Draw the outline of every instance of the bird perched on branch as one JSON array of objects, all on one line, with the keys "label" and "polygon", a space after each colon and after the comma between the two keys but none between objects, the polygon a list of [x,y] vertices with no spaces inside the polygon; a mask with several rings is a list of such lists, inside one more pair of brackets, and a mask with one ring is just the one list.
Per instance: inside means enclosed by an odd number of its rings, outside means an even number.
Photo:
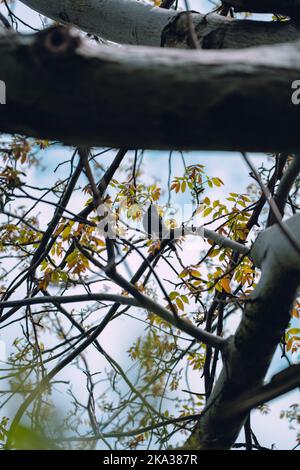
[{"label": "bird perched on branch", "polygon": [[165,224],[158,210],[156,205],[151,204],[148,208],[143,217],[143,226],[149,238],[163,240],[170,240],[169,247],[174,251],[176,251],[175,243],[172,239],[174,236],[174,229],[168,229]]}]

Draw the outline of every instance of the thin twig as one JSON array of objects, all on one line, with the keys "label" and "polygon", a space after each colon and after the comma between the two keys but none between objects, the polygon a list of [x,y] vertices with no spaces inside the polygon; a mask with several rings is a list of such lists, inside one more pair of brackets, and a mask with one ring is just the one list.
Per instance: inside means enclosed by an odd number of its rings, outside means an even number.
[{"label": "thin twig", "polygon": [[272,196],[268,188],[264,185],[258,172],[250,160],[246,153],[242,152],[243,157],[251,170],[257,181],[262,191],[265,195],[267,201],[272,211],[278,225],[283,234],[284,234],[298,254],[300,254],[300,246],[298,242],[294,237],[294,236],[286,226],[282,222],[282,215],[279,210],[277,205]]}]

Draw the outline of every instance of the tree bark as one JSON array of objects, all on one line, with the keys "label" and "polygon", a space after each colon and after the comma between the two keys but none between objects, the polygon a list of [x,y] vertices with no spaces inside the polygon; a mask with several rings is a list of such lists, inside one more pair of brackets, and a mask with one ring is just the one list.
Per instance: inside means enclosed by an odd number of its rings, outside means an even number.
[{"label": "tree bark", "polygon": [[162,30],[177,13],[172,10],[161,9],[143,1],[129,0],[28,0],[22,1],[24,4],[44,15],[57,21],[76,26],[82,30],[102,37],[111,41],[128,44],[160,46],[160,39]]},{"label": "tree bark", "polygon": [[233,6],[236,12],[243,12],[266,13],[271,13],[278,14],[290,17],[300,19],[300,0],[229,0],[227,3]]},{"label": "tree bark", "polygon": [[133,47],[120,48],[91,45],[63,27],[55,27],[32,36],[21,36],[7,31],[0,36],[0,79],[5,81],[7,89],[7,105],[0,106],[0,131],[10,133],[21,133],[29,136],[57,140],[69,144],[131,148],[170,149],[198,149],[238,151],[295,151],[299,149],[298,136],[300,107],[291,103],[292,82],[300,78],[300,45],[296,43],[234,51],[187,51]]},{"label": "tree bark", "polygon": [[[300,256],[292,247],[278,226],[274,226],[260,234],[251,251],[251,255],[256,263],[262,270],[261,279],[246,304],[241,322],[234,336],[230,337],[227,342],[227,347],[223,348],[223,368],[210,396],[199,422],[191,436],[186,443],[185,448],[198,449],[229,449],[235,441],[248,415],[248,408],[237,414],[238,402],[238,397],[243,397],[246,392],[262,385],[265,376],[277,346],[283,336],[290,319],[290,309],[300,281]],[[300,215],[298,214],[284,223],[289,230],[297,237],[300,232]],[[232,406],[234,398],[236,404]]]},{"label": "tree bark", "polygon": [[[185,48],[190,48],[190,37],[187,20],[186,13],[181,11],[168,10],[152,6],[142,1],[129,0],[22,0],[22,2],[42,14],[62,23],[73,25],[84,31],[100,36],[105,39],[123,44]],[[300,39],[300,28],[297,23],[287,22],[272,22],[241,20],[236,20],[215,14],[203,15],[199,13],[193,12],[192,17],[200,45],[204,48],[241,48],[259,45],[273,44],[291,41]]]}]

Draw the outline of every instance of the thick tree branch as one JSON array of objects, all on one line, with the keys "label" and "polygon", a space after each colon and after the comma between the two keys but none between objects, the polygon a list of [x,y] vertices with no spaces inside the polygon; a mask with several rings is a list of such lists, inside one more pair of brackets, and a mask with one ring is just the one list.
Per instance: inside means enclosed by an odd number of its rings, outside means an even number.
[{"label": "thick tree branch", "polygon": [[32,36],[21,36],[8,32],[0,36],[0,77],[7,83],[7,105],[0,106],[0,131],[58,140],[68,144],[130,148],[238,150],[259,151],[295,151],[299,148],[298,135],[300,107],[291,103],[291,83],[300,78],[300,43],[294,43],[235,51],[186,51],[146,48],[110,48],[103,46],[93,46],[62,27],[57,27]]},{"label": "thick tree branch", "polygon": [[[248,414],[249,407],[237,413],[231,405],[233,400],[242,396],[250,390],[261,386],[277,346],[289,322],[290,316],[290,310],[296,291],[300,283],[300,256],[291,246],[278,226],[273,226],[260,234],[252,249],[251,254],[255,261],[262,269],[261,279],[246,304],[241,322],[234,336],[229,339],[227,345],[223,350],[223,358],[224,366],[210,396],[203,414],[195,430],[185,446],[192,449],[228,449],[233,445]],[[300,215],[298,214],[285,222],[289,230],[296,236],[300,233]],[[255,341],[256,348],[252,348]]]},{"label": "thick tree branch", "polygon": [[241,396],[239,399],[233,401],[228,409],[231,416],[235,414],[238,415],[276,398],[300,386],[300,365],[293,365],[273,376],[270,382],[259,387],[255,388]]},{"label": "thick tree branch", "polygon": [[[186,12],[154,7],[150,4],[143,1],[129,0],[22,0],[23,3],[46,16],[63,23],[77,26],[81,30],[98,35],[105,39],[124,44],[154,46],[183,47],[190,48],[190,37]],[[239,48],[265,44],[272,44],[300,39],[300,30],[298,24],[288,23],[237,20],[215,14],[203,15],[194,11],[191,15],[200,45],[204,48]]]},{"label": "thick tree branch", "polygon": [[243,12],[266,13],[276,13],[282,15],[288,16],[294,18],[300,18],[300,0],[229,0],[225,3],[227,3],[234,7],[235,12]]},{"label": "thick tree branch", "polygon": [[222,247],[225,247],[233,250],[233,252],[244,255],[247,255],[249,251],[249,247],[233,240],[227,237],[225,237],[216,232],[212,230],[206,229],[204,226],[204,237],[212,241],[218,245]]},{"label": "thick tree branch", "polygon": [[180,239],[181,236],[189,236],[187,235],[198,236],[210,240],[221,247],[225,247],[230,249],[234,252],[238,254],[246,255],[250,252],[250,247],[244,244],[235,241],[229,238],[224,236],[213,230],[208,229],[204,226],[196,227],[183,226],[181,227],[170,231],[170,239]]},{"label": "thick tree branch", "polygon": [[46,16],[60,22],[73,25],[84,31],[100,36],[111,41],[127,44],[140,44],[155,46],[159,46],[162,30],[177,13],[173,11],[156,7],[144,1],[128,0],[23,0],[20,1],[33,9]]}]

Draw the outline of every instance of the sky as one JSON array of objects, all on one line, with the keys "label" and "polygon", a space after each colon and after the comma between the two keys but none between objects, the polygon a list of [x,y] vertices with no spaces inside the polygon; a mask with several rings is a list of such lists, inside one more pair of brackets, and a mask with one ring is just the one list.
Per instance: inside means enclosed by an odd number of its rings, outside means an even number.
[{"label": "sky", "polygon": [[[230,190],[239,193],[245,192],[249,180],[248,176],[249,172],[239,153],[211,152],[190,152],[187,157],[187,163],[201,163],[205,165],[207,173],[212,176],[219,176],[224,182],[224,187],[213,190],[207,195],[224,199]],[[255,410],[252,414],[252,421],[258,438],[262,445],[271,446],[274,442],[278,448],[289,449],[293,446],[295,433],[289,429],[287,422],[279,420],[280,411],[286,408],[292,403],[299,402],[299,391],[293,391],[279,399],[275,400],[271,403],[271,411],[267,416],[263,416]],[[137,332],[137,331],[129,326],[130,319],[120,319],[118,324],[114,323],[113,327],[107,329],[101,340],[105,348],[113,355],[114,359],[122,361],[124,353],[128,348]],[[33,169],[29,176],[33,185],[49,184],[49,178],[56,178],[54,171],[55,167],[70,153],[70,149],[56,146],[53,150],[44,152],[44,159],[47,169],[43,171],[39,169]],[[168,175],[167,152],[147,152],[146,163],[146,172],[156,178],[159,173],[159,178],[162,182],[166,182]],[[41,27],[41,17],[17,1],[16,13],[24,22],[36,27]],[[198,11],[205,12],[210,11],[211,3],[204,0],[189,0],[190,7]],[[281,359],[278,351],[269,370],[268,377],[287,366]],[[179,155],[175,155],[172,161],[173,172],[178,175],[182,170],[182,163]],[[39,217],[41,224],[47,224],[50,215],[49,208],[45,206]],[[262,154],[251,155],[253,163],[259,166],[262,161],[267,162],[267,157]],[[188,249],[191,259],[194,255],[196,241],[192,239]],[[73,204],[77,206],[83,202],[79,194]],[[192,377],[192,388],[198,386],[197,377]],[[4,343],[0,341],[0,358],[4,353]],[[236,317],[230,326],[233,330],[239,321]],[[27,27],[21,26],[20,31],[26,31]],[[14,335],[13,328],[10,333],[12,341]],[[80,391],[79,385],[75,381],[75,387]],[[1,6],[0,11],[5,12],[5,8]],[[6,337],[6,343],[9,349],[9,341]],[[72,380],[76,373],[72,370]],[[167,163],[162,164],[163,160]],[[113,336],[114,341],[110,340]]]}]

